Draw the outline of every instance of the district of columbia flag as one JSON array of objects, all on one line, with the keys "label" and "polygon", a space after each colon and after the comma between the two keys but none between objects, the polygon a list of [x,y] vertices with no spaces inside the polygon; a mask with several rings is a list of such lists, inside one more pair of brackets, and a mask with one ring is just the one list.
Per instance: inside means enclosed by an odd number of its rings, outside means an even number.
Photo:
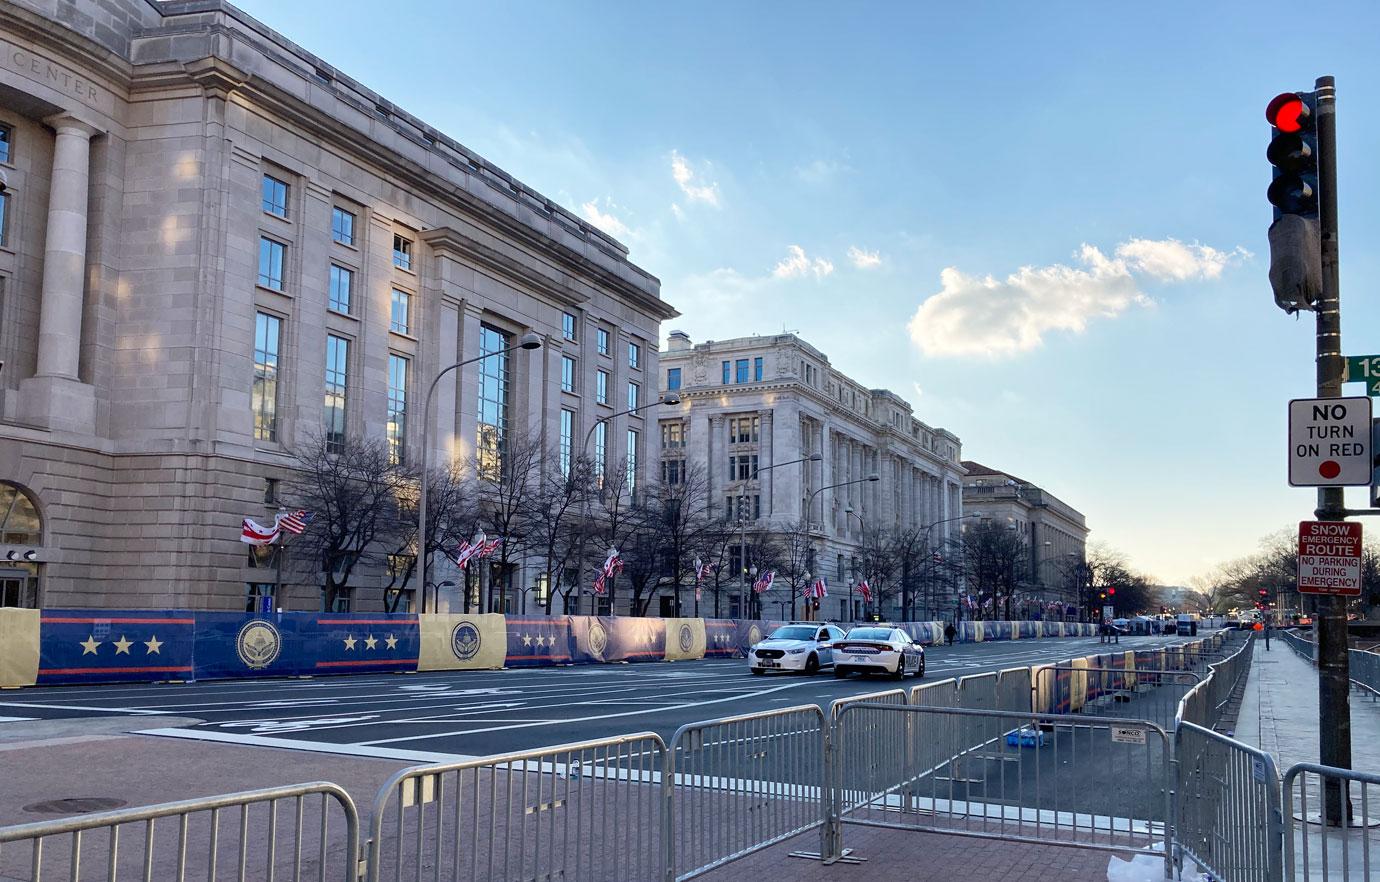
[{"label": "district of columbia flag", "polygon": [[257,523],[249,518],[243,518],[241,540],[245,544],[258,545],[265,545],[273,543],[278,537],[280,533],[280,527],[276,520],[274,526],[266,527]]},{"label": "district of columbia flag", "polygon": [[828,593],[825,579],[822,576],[813,583],[805,588],[803,596],[807,597],[820,598],[827,597]]}]

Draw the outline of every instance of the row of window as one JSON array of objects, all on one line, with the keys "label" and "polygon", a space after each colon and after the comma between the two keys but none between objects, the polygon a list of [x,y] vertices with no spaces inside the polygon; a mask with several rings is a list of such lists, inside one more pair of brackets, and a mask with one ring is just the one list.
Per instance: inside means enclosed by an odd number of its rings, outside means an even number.
[{"label": "row of window", "polygon": [[[756,443],[760,442],[761,424],[761,415],[747,415],[728,418],[728,444]],[[684,448],[686,439],[686,427],[682,421],[665,421],[660,425],[661,437],[661,445],[663,449]]]},{"label": "row of window", "polygon": [[756,357],[751,359],[744,358],[731,361],[726,360],[722,362],[722,384],[727,385],[763,381],[763,357]]},{"label": "row of window", "polygon": [[[568,313],[562,313],[562,335],[565,340],[578,343],[576,334],[577,320],[575,315]],[[605,356],[610,355],[610,332],[603,328],[596,328],[596,346],[598,354]],[[630,341],[627,345],[628,367],[636,369],[641,369],[641,345]]]},{"label": "row of window", "polygon": [[[284,268],[287,245],[266,236],[260,237],[258,285],[279,292],[284,291]],[[351,314],[354,271],[332,262],[329,272],[328,306],[332,311],[346,315]],[[402,334],[411,334],[410,312],[411,293],[394,287],[391,292],[390,311],[390,330]]]},{"label": "row of window", "polygon": [[[563,392],[577,393],[578,364],[576,359],[570,356],[562,356],[561,373],[561,388]],[[595,401],[599,404],[609,405],[609,393],[610,373],[602,369],[597,369],[595,376]],[[627,406],[630,410],[639,408],[640,402],[640,383],[628,381],[627,386]]]},{"label": "row of window", "polygon": [[[566,409],[561,409],[558,448],[559,452],[559,465],[563,476],[569,477],[574,455],[574,434],[576,422],[576,412]],[[595,425],[591,441],[593,445],[593,469],[598,483],[602,486],[607,458],[607,423],[600,422]],[[637,471],[639,432],[635,429],[628,429],[626,433],[626,489],[629,494],[635,493],[637,488]]]},{"label": "row of window", "polygon": [[[288,219],[290,184],[266,173],[261,177],[262,211],[283,219]],[[356,215],[340,206],[332,206],[331,233],[333,241],[349,247],[355,247]],[[412,270],[413,242],[404,236],[395,233],[393,248],[393,264],[405,270]],[[7,161],[8,141],[0,151],[4,156],[0,161]]]}]

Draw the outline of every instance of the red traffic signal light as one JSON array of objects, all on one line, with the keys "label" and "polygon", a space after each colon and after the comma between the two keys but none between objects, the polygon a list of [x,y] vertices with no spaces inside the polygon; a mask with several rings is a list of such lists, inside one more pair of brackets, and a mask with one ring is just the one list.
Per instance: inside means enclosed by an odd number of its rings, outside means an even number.
[{"label": "red traffic signal light", "polygon": [[1263,598],[1268,597],[1268,589],[1262,588],[1258,590],[1258,594]]},{"label": "red traffic signal light", "polygon": [[1297,93],[1281,93],[1270,101],[1266,110],[1266,119],[1274,127],[1285,133],[1295,133],[1311,126],[1312,111],[1301,95]]},{"label": "red traffic signal light", "polygon": [[1267,190],[1267,199],[1275,208],[1275,220],[1284,215],[1316,216],[1318,201],[1318,169],[1313,107],[1317,94],[1289,92],[1278,95],[1267,104],[1266,118],[1274,130],[1267,151],[1267,159],[1274,168],[1272,181]]},{"label": "red traffic signal light", "polygon": [[1116,589],[1113,587],[1109,587],[1108,591],[1108,595],[1113,597],[1116,593]]}]

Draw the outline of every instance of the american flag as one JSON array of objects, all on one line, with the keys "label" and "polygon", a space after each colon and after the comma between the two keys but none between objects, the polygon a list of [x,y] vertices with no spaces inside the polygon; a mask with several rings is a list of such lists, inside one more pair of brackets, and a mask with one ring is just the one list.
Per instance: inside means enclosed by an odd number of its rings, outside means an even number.
[{"label": "american flag", "polygon": [[605,594],[605,580],[622,572],[623,568],[623,561],[617,549],[611,548],[598,576],[594,583],[594,593],[601,595]]},{"label": "american flag", "polygon": [[298,510],[294,512],[280,512],[276,517],[277,526],[295,535],[302,534],[313,517],[313,513],[302,510]]},{"label": "american flag", "polygon": [[775,571],[767,571],[760,576],[753,584],[753,590],[760,594],[768,590],[774,581]]},{"label": "american flag", "polygon": [[820,577],[813,583],[805,587],[803,594],[804,597],[822,598],[828,596],[827,586],[824,578]]},{"label": "american flag", "polygon": [[871,603],[873,599],[873,593],[868,581],[865,579],[858,583],[857,587],[865,603]]},{"label": "american flag", "polygon": [[498,548],[502,542],[502,538],[496,538],[482,543],[475,555],[480,558],[485,558],[491,556]]}]

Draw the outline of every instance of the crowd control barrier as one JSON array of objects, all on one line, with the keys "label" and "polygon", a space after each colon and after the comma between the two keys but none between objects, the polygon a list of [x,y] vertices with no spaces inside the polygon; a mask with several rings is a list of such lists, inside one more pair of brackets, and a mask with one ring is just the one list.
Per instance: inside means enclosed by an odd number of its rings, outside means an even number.
[{"label": "crowd control barrier", "polygon": [[1282,786],[1283,798],[1285,878],[1299,882],[1309,882],[1335,879],[1372,881],[1380,877],[1380,775],[1307,763],[1294,765],[1285,773]]},{"label": "crowd control barrier", "polygon": [[1216,878],[1230,882],[1280,882],[1280,789],[1275,763],[1269,754],[1186,720],[1176,729],[1175,750],[1177,764],[1175,832],[1177,865],[1182,869],[1185,856],[1190,858]]},{"label": "crowd control barrier", "polygon": [[322,882],[357,878],[360,824],[356,809],[348,794],[336,784],[316,782],[98,813],[0,828],[0,878],[33,880],[64,878],[74,882],[123,878],[177,882],[222,879],[316,879]]}]

